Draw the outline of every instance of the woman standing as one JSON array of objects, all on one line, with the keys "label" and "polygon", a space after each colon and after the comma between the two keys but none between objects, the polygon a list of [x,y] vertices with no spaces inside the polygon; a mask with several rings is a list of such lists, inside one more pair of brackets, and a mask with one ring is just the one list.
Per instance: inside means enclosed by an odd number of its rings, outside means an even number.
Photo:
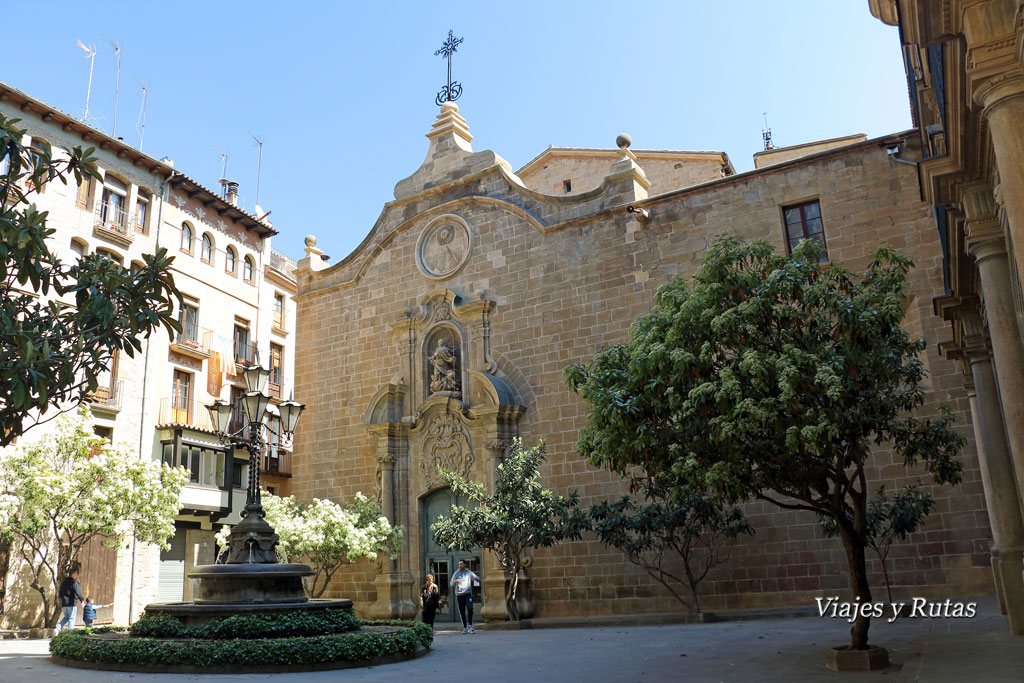
[{"label": "woman standing", "polygon": [[423,611],[423,622],[433,627],[435,618],[435,614],[440,602],[439,588],[434,582],[434,576],[427,573],[425,586],[421,596]]}]

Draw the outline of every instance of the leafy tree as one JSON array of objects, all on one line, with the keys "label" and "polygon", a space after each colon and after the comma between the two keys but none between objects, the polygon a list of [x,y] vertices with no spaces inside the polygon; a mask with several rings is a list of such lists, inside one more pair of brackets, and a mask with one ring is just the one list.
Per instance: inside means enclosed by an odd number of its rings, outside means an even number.
[{"label": "leafy tree", "polygon": [[[804,240],[790,257],[778,255],[770,245],[722,237],[709,251],[691,283],[680,278],[660,288],[653,311],[634,320],[629,342],[602,350],[591,362],[566,368],[568,383],[589,403],[589,423],[581,432],[577,451],[593,462],[667,489],[676,504],[691,485],[735,501],[756,498],[790,510],[805,510],[834,520],[847,554],[852,592],[864,602],[871,599],[864,560],[869,537],[866,469],[874,446],[887,445],[909,466],[922,463],[937,483],[957,483],[963,466],[956,458],[965,439],[952,429],[954,418],[945,407],[929,418],[917,415],[924,399],[921,383],[926,375],[918,356],[926,341],[911,338],[902,327],[910,258],[882,247],[863,273],[856,274],[836,264],[821,264],[815,243]],[[851,648],[866,649],[869,617],[859,616],[851,630]]]},{"label": "leafy tree", "polygon": [[[696,489],[691,489],[677,496],[678,504],[669,503],[664,491],[650,490],[646,491],[647,503],[641,504],[626,496],[615,502],[604,501],[592,507],[590,513],[594,530],[601,542],[622,551],[632,563],[642,568],[653,578],[666,587],[687,610],[695,613],[700,611],[698,586],[711,569],[729,559],[733,541],[739,534],[754,534],[753,529],[739,508],[728,508],[719,500]],[[672,568],[677,559],[682,561],[681,571]],[[689,599],[682,592],[684,584],[689,590]]]},{"label": "leafy tree", "polygon": [[[396,558],[403,543],[404,526],[392,527],[375,502],[358,492],[352,502],[339,505],[327,499],[315,499],[307,506],[299,505],[293,497],[279,497],[263,491],[262,504],[268,521],[280,538],[276,549],[281,562],[306,561],[315,572],[306,589],[313,598],[321,597],[338,569],[360,558],[375,559],[380,552]],[[216,536],[218,546],[225,550],[231,527],[223,526]]]},{"label": "leafy tree", "polygon": [[506,609],[511,622],[520,620],[516,600],[519,572],[523,566],[523,554],[528,548],[550,547],[565,539],[580,539],[583,531],[590,527],[586,513],[578,508],[579,496],[575,491],[566,498],[543,488],[538,481],[540,463],[544,458],[545,446],[543,442],[528,450],[524,449],[521,439],[515,438],[508,455],[498,468],[495,491],[490,495],[483,484],[466,480],[452,472],[441,470],[441,476],[456,496],[465,497],[470,505],[452,507],[448,516],[440,516],[430,529],[436,542],[453,550],[485,549],[495,552],[502,568],[509,576],[505,594]]},{"label": "leafy tree", "polygon": [[[879,489],[876,497],[869,502],[866,516],[867,522],[866,545],[877,553],[881,564],[889,602],[893,602],[887,560],[891,546],[896,540],[904,541],[908,535],[916,531],[922,526],[933,505],[934,501],[931,495],[922,491],[915,484],[889,498],[883,484]],[[822,518],[823,529],[828,536],[836,536],[840,531],[832,518]]]},{"label": "leafy tree", "polygon": [[69,174],[80,184],[88,178],[100,178],[92,148],[67,150],[67,158],[53,159],[50,146],[44,142],[39,149],[26,150],[20,142],[25,132],[16,126],[17,120],[0,116],[0,170],[0,224],[0,446],[7,446],[26,430],[77,406],[98,384],[97,379],[109,366],[113,352],[122,351],[130,357],[142,349],[141,340],[162,325],[174,333],[182,329],[172,314],[172,301],[180,298],[169,269],[173,260],[162,247],[153,255],[144,255],[145,266],[133,271],[97,254],[81,257],[75,264],[65,264],[51,252],[47,240],[57,231],[47,226],[47,212],[38,210],[30,199],[55,179],[66,185]]},{"label": "leafy tree", "polygon": [[14,539],[14,546],[31,571],[31,586],[42,598],[44,626],[53,627],[62,616],[57,591],[62,580],[78,565],[79,552],[93,537],[102,537],[104,545],[118,546],[129,533],[139,541],[167,546],[167,540],[174,532],[174,517],[180,509],[178,495],[190,476],[185,468],[171,468],[155,460],[134,456],[126,446],[112,446],[93,433],[91,415],[84,407],[77,415],[66,415],[56,422],[54,429],[35,443],[0,449],[0,530]]}]

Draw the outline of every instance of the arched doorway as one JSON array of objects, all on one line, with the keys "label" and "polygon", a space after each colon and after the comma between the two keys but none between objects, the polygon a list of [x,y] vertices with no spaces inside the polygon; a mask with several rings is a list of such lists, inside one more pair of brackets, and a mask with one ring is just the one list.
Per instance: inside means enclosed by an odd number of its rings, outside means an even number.
[{"label": "arched doorway", "polygon": [[[449,551],[435,542],[429,530],[430,526],[439,516],[447,515],[453,505],[463,505],[465,501],[454,496],[450,489],[442,489],[432,493],[422,500],[422,515],[423,525],[421,538],[423,539],[422,566],[419,578],[420,586],[424,585],[426,573],[433,574],[441,594],[441,603],[436,614],[436,622],[460,622],[456,601],[451,593],[450,583],[452,574],[456,571],[459,559],[466,561],[468,567],[482,579],[483,575],[480,549],[466,551]],[[480,584],[475,584],[473,590],[474,615],[480,614],[483,606],[482,588]]]}]

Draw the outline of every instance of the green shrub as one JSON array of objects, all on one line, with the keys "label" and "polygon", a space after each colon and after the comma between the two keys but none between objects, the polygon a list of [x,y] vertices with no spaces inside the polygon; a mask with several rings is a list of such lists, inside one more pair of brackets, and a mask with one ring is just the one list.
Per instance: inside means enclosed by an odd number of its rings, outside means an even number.
[{"label": "green shrub", "polygon": [[177,618],[165,615],[145,616],[130,627],[130,634],[135,637],[223,640],[239,638],[274,638],[294,636],[315,636],[353,631],[359,628],[359,621],[350,610],[334,609],[321,612],[286,612],[274,614],[243,614],[212,620],[199,626],[186,626]]},{"label": "green shrub", "polygon": [[387,655],[411,654],[420,646],[430,646],[434,631],[424,623],[407,621],[388,621],[384,622],[362,622],[368,625],[398,625],[406,628],[396,633],[353,632],[311,636],[268,638],[161,640],[151,637],[132,637],[114,640],[88,638],[90,630],[80,629],[60,632],[50,643],[51,653],[55,656],[74,660],[116,664],[125,663],[160,666],[180,665],[209,667],[226,666],[245,666],[257,663],[271,665],[295,665],[345,661],[363,661]]}]

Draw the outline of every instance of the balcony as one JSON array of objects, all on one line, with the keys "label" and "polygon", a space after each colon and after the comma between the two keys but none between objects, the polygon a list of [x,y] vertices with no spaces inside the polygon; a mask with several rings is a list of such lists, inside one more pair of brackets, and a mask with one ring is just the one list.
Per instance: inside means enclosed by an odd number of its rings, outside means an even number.
[{"label": "balcony", "polygon": [[171,351],[200,360],[208,359],[211,355],[210,344],[212,332],[195,324],[195,322],[186,321],[183,325],[182,333],[170,344]]},{"label": "balcony", "polygon": [[119,380],[109,387],[99,387],[87,395],[87,400],[93,412],[117,413],[121,410],[124,390],[124,380]]},{"label": "balcony", "polygon": [[256,341],[249,341],[236,337],[234,341],[234,358],[237,365],[243,367],[249,367],[258,364],[259,358]]},{"label": "balcony", "polygon": [[262,454],[261,463],[261,474],[267,474],[280,476],[291,477],[292,473],[292,453],[277,446],[271,445],[268,453]]},{"label": "balcony", "polygon": [[280,272],[294,277],[294,272],[296,269],[296,264],[294,260],[280,252],[272,249],[269,260],[270,267]]},{"label": "balcony", "polygon": [[130,246],[134,238],[133,220],[123,206],[108,203],[98,203],[94,213],[94,235],[114,242],[125,247]]},{"label": "balcony", "polygon": [[159,417],[157,427],[185,427],[211,433],[215,431],[207,406],[189,399],[184,399],[176,396],[161,399]]}]

